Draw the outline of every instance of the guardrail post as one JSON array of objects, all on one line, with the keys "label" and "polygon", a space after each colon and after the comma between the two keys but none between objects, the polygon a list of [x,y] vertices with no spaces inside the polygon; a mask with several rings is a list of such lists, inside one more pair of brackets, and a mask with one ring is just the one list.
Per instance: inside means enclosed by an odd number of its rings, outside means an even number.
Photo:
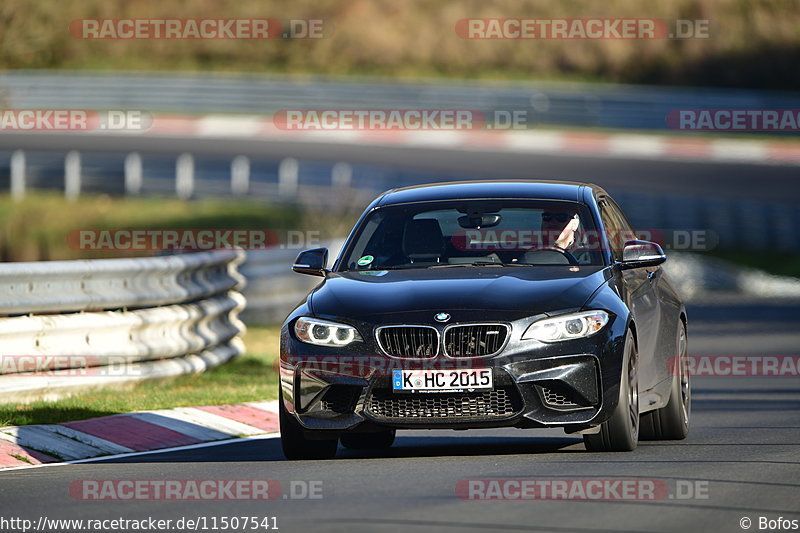
[{"label": "guardrail post", "polygon": [[124,161],[124,181],[126,194],[131,195],[136,195],[140,194],[143,180],[142,171],[142,159],[139,153],[134,152],[127,155]]},{"label": "guardrail post", "polygon": [[353,171],[352,166],[346,163],[340,162],[334,165],[332,169],[332,185],[338,189],[348,189],[351,185]]},{"label": "guardrail post", "polygon": [[17,150],[12,153],[10,163],[10,193],[13,200],[17,201],[22,199],[25,195],[26,181],[26,162],[24,150]]},{"label": "guardrail post", "polygon": [[194,161],[192,155],[188,153],[183,153],[176,159],[176,193],[179,198],[184,200],[188,199],[192,196],[194,189]]},{"label": "guardrail post", "polygon": [[299,164],[297,160],[290,158],[286,158],[281,161],[279,168],[278,178],[279,182],[278,186],[279,196],[286,198],[293,198],[297,196],[298,184]]},{"label": "guardrail post", "polygon": [[79,151],[72,151],[68,152],[65,158],[64,176],[65,182],[65,197],[70,200],[74,200],[80,195],[81,189],[81,161]]},{"label": "guardrail post", "polygon": [[233,158],[231,165],[231,191],[233,195],[245,195],[249,193],[250,170],[250,160],[245,156],[240,155]]}]

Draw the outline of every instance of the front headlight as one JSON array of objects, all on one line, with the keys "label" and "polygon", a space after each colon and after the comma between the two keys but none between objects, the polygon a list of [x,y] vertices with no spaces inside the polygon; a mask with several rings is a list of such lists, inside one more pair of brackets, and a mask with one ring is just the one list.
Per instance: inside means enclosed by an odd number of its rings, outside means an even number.
[{"label": "front headlight", "polygon": [[608,313],[598,310],[566,314],[539,320],[530,325],[523,335],[522,339],[533,339],[547,343],[576,339],[590,336],[600,331],[608,321]]},{"label": "front headlight", "polygon": [[311,344],[327,346],[344,346],[356,341],[363,341],[357,330],[351,326],[328,321],[305,317],[302,317],[296,321],[294,328],[295,334],[299,340]]}]

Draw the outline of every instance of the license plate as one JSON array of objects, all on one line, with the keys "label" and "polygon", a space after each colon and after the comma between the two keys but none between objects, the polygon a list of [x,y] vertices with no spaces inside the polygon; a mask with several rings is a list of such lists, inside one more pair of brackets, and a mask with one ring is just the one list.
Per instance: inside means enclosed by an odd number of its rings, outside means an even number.
[{"label": "license plate", "polygon": [[491,389],[493,386],[492,373],[491,369],[471,369],[467,370],[393,370],[392,380],[393,384],[393,390],[415,392],[463,391],[473,389]]}]

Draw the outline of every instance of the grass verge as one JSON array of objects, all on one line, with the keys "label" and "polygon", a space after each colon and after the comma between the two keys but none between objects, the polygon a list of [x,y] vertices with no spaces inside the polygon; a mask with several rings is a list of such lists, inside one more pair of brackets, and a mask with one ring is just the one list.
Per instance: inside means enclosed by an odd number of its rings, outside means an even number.
[{"label": "grass verge", "polygon": [[707,255],[725,260],[740,266],[755,268],[771,274],[783,276],[800,277],[800,254],[796,253],[772,251],[722,250],[713,250]]},{"label": "grass verge", "polygon": [[134,411],[188,406],[224,404],[276,399],[278,378],[273,369],[273,364],[278,355],[280,326],[250,327],[244,337],[248,352],[237,359],[202,374],[183,376],[174,379],[144,382],[125,389],[103,389],[90,391],[52,402],[41,401],[29,404],[0,404],[0,426],[56,423]]},{"label": "grass verge", "polygon": [[309,231],[308,238],[322,240],[346,234],[364,207],[359,203],[335,212],[331,210],[313,210],[297,205],[280,205],[253,198],[207,198],[189,201],[154,196],[140,197],[114,197],[103,194],[84,194],[73,202],[66,201],[60,192],[31,191],[22,201],[16,202],[7,194],[0,195],[0,261],[24,261],[90,259],[154,255],[154,250],[88,250],[80,249],[75,230],[264,230],[284,243],[287,230]]},{"label": "grass verge", "polygon": [[94,230],[141,229],[152,230],[175,229],[263,229],[279,232],[289,229],[297,229],[303,217],[298,207],[270,205],[251,199],[205,199],[187,202],[171,198],[153,197],[113,197],[106,195],[84,195],[73,202],[66,201],[61,193],[36,191],[30,193],[21,202],[15,202],[7,195],[0,195],[0,258],[4,261],[56,260],[153,255],[153,251],[93,251],[78,249],[76,240],[69,240],[70,232],[76,230]]}]

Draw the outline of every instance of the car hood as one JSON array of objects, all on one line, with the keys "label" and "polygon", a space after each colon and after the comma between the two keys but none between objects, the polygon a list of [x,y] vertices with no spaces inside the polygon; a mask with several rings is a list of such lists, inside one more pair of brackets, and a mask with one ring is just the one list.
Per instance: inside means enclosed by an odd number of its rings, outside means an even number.
[{"label": "car hood", "polygon": [[311,308],[316,316],[345,317],[366,320],[371,316],[392,313],[475,311],[489,314],[493,311],[518,312],[513,314],[532,315],[565,309],[582,307],[588,299],[609,277],[609,269],[602,267],[573,267],[557,266],[513,267],[463,267],[331,273],[311,296]]}]

